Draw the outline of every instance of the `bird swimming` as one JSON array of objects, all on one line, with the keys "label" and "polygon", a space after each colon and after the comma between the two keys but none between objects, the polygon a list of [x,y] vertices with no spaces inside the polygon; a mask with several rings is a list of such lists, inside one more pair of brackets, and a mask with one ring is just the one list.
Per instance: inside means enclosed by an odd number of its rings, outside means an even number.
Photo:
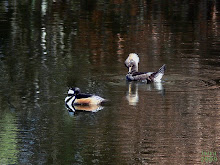
[{"label": "bird swimming", "polygon": [[74,111],[75,111],[75,107],[73,106],[91,106],[100,105],[107,100],[105,100],[105,99],[99,96],[93,95],[94,94],[89,94],[81,93],[80,89],[77,87],[73,88],[71,88],[68,90],[68,94],[66,98],[65,97],[65,102],[67,109]]},{"label": "bird swimming", "polygon": [[139,57],[138,56],[136,53],[130,53],[128,57],[125,61],[125,65],[128,69],[128,74],[127,72],[126,79],[129,81],[147,81],[147,83],[154,82],[161,82],[161,78],[163,77],[165,71],[166,65],[164,64],[158,71],[154,72],[138,72]]}]

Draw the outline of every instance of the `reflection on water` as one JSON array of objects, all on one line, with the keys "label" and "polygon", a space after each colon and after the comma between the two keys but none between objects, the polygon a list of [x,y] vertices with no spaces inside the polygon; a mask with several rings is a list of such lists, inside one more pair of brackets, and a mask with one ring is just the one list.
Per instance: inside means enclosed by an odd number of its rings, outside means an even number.
[{"label": "reflection on water", "polygon": [[94,112],[98,112],[98,111],[103,109],[105,107],[98,105],[74,105],[73,108],[74,108],[73,112],[76,111],[81,111]]},{"label": "reflection on water", "polygon": [[[219,116],[220,91],[219,24],[219,1],[213,1],[128,1],[78,1],[62,1],[58,0],[50,1],[32,1],[2,0],[0,4],[0,108],[1,115],[0,122],[0,164],[162,164],[200,164],[204,152],[216,152],[219,160],[220,131]],[[82,107],[74,107],[80,110],[71,118],[65,107],[64,100],[67,89],[72,86],[77,86],[87,93],[95,93],[109,100],[111,104],[96,113],[81,112]],[[140,68],[148,70],[159,67],[165,63],[168,67],[162,83],[149,84],[133,82],[127,84],[125,77],[127,70],[124,66],[124,62],[130,52],[136,52],[141,58]],[[85,107],[93,111],[98,107]]]},{"label": "reflection on water", "polygon": [[162,97],[163,96],[165,95],[165,89],[163,88],[163,84],[161,82],[153,83],[149,84],[145,82],[127,82],[128,86],[128,90],[126,96],[127,101],[128,99],[129,105],[131,105],[136,106],[139,100],[139,93],[138,95],[139,86],[141,86],[141,90],[150,91],[154,91],[154,90],[158,91],[159,95],[160,93]]},{"label": "reflection on water", "polygon": [[[127,96],[126,97],[129,103],[129,105],[136,105],[137,104],[139,100],[138,89],[138,84],[133,82],[129,82]],[[134,85],[131,84],[133,83]]]},{"label": "reflection on water", "polygon": [[0,164],[16,164],[18,163],[17,159],[19,151],[18,150],[17,145],[18,141],[17,136],[17,132],[18,130],[15,116],[9,113],[4,113],[6,114],[1,114],[0,125]]}]

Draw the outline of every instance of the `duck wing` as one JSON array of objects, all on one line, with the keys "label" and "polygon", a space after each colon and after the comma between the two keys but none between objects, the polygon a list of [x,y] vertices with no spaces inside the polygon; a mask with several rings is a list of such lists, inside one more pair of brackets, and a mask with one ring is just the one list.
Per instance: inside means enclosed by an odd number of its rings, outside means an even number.
[{"label": "duck wing", "polygon": [[128,73],[126,76],[127,80],[132,81],[136,81],[147,80],[150,75],[154,73],[155,72],[136,72],[132,73]]},{"label": "duck wing", "polygon": [[74,104],[77,105],[97,105],[102,103],[106,101],[105,99],[99,96],[97,96],[92,94],[88,94],[80,93],[81,94],[77,94],[76,97]]}]

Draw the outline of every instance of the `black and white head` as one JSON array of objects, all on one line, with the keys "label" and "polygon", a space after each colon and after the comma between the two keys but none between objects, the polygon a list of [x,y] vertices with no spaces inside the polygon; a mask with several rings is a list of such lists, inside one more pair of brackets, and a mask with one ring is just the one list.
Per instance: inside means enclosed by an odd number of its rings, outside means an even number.
[{"label": "black and white head", "polygon": [[80,89],[77,87],[73,88],[69,88],[68,92],[68,96],[71,96],[76,95],[80,93]]},{"label": "black and white head", "polygon": [[125,66],[129,69],[128,72],[129,73],[133,72],[137,72],[138,70],[139,57],[138,56],[136,53],[130,53],[128,57],[125,61]]}]

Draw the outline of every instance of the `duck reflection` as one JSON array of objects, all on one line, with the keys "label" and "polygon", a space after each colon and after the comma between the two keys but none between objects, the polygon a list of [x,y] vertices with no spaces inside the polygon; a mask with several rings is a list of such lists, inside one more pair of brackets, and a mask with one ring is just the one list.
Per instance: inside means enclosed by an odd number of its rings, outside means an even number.
[{"label": "duck reflection", "polygon": [[68,108],[68,112],[70,116],[74,116],[75,113],[80,112],[97,112],[103,109],[105,107],[98,105],[75,105],[71,107],[74,109],[72,109]]},{"label": "duck reflection", "polygon": [[134,106],[138,103],[139,99],[138,90],[138,83],[128,82],[128,91],[126,95],[126,96],[127,101],[128,99],[129,105],[134,105]]},{"label": "duck reflection", "polygon": [[148,84],[143,82],[141,82],[127,81],[128,90],[126,96],[126,98],[130,106],[131,105],[136,106],[139,101],[139,94],[138,89],[139,91],[139,85],[142,89],[144,87],[145,90],[150,91],[156,90],[157,91],[163,96],[165,95],[165,91],[162,83],[160,82]]},{"label": "duck reflection", "polygon": [[68,110],[70,111],[74,111],[72,112],[79,111],[83,111],[92,112],[96,112],[103,109],[105,107],[98,105],[75,105],[71,107],[73,108]]}]

